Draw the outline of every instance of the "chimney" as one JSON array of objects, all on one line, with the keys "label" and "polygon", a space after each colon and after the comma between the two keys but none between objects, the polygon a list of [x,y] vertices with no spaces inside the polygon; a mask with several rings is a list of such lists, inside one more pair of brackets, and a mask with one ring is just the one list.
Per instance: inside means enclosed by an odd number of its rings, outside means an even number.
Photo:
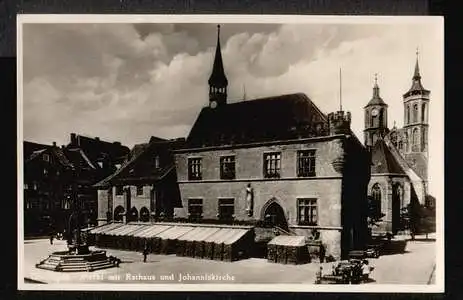
[{"label": "chimney", "polygon": [[53,147],[56,147],[56,142],[54,140],[52,144],[53,144]]},{"label": "chimney", "polygon": [[75,133],[71,133],[70,137],[71,139],[70,141],[71,145],[76,145],[77,143],[76,139],[76,135]]},{"label": "chimney", "polygon": [[93,138],[97,141],[100,141],[100,138],[98,137]]}]

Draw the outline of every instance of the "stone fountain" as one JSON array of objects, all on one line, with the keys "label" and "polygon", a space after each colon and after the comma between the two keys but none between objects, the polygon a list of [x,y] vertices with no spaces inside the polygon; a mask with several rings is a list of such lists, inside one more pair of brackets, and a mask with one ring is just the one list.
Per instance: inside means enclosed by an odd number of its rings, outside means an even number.
[{"label": "stone fountain", "polygon": [[68,238],[68,251],[56,251],[49,255],[49,257],[39,262],[36,266],[37,268],[60,272],[74,272],[91,271],[109,268],[117,266],[119,264],[120,260],[114,257],[108,257],[105,250],[90,250],[86,242],[82,240],[81,227],[81,217],[82,217],[80,200],[78,198],[76,185],[74,185],[72,189],[73,199],[73,212],[70,217],[68,231],[70,235]]}]

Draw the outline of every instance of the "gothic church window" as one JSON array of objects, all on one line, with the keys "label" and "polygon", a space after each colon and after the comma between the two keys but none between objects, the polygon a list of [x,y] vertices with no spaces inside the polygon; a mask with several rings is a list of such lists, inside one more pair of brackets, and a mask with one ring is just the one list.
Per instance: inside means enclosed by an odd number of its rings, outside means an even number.
[{"label": "gothic church window", "polygon": [[406,123],[409,124],[410,122],[410,105],[407,105],[406,112],[407,110],[406,117]]},{"label": "gothic church window", "polygon": [[381,197],[382,197],[381,193],[381,189],[379,184],[377,183],[373,185],[371,193],[371,197],[372,201],[371,206],[372,212],[374,215],[378,215],[381,214]]},{"label": "gothic church window", "polygon": [[414,123],[418,122],[418,105],[416,104],[414,104],[413,109],[413,121]]},{"label": "gothic church window", "polygon": [[424,124],[425,120],[426,109],[426,105],[424,102],[422,105],[421,118],[421,120]]},{"label": "gothic church window", "polygon": [[420,145],[419,137],[419,133],[417,128],[415,128],[412,133],[412,151],[416,152],[419,151],[419,143]]}]

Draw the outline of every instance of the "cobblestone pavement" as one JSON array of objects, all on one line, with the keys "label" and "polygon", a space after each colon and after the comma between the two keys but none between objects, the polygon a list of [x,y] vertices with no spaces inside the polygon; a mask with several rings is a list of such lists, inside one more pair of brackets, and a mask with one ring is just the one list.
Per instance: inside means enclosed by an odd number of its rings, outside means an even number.
[{"label": "cobblestone pavement", "polygon": [[[316,263],[301,265],[286,265],[271,263],[263,259],[254,258],[233,262],[224,262],[184,257],[178,257],[174,255],[149,255],[146,263],[143,263],[143,254],[135,252],[107,249],[108,254],[120,258],[122,262],[119,268],[113,268],[86,273],[60,273],[35,268],[35,264],[46,257],[53,251],[62,251],[67,249],[65,241],[56,241],[51,246],[48,240],[29,240],[24,243],[24,277],[31,281],[37,281],[49,283],[155,283],[248,283],[296,283],[313,284],[320,264]],[[378,259],[372,259],[370,263],[376,268],[371,275],[372,279],[370,284],[380,283],[393,284],[427,284],[430,280],[435,262],[435,242],[408,242],[406,253],[382,256]],[[331,263],[324,263],[323,268],[328,273],[331,269]],[[199,280],[194,280],[193,275],[205,275]]]}]

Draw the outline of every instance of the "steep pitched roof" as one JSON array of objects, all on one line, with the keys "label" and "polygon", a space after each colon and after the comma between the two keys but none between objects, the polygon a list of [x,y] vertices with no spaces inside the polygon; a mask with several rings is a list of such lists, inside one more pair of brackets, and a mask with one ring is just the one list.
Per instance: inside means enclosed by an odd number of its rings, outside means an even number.
[{"label": "steep pitched roof", "polygon": [[404,97],[408,97],[410,95],[418,93],[423,94],[428,94],[431,92],[430,91],[425,89],[422,84],[421,82],[421,78],[419,66],[418,57],[415,64],[414,74],[412,78],[412,84],[410,88],[404,95]]},{"label": "steep pitched roof", "polygon": [[219,87],[225,87],[228,85],[228,81],[225,74],[224,69],[221,52],[220,39],[220,25],[218,25],[217,42],[216,50],[215,55],[212,72],[208,81],[208,82],[210,86]]},{"label": "steep pitched roof", "polygon": [[389,148],[389,147],[383,139],[379,139],[374,146],[372,150],[372,162],[371,173],[374,174],[385,174],[383,173],[404,174],[405,176],[406,172],[403,169],[400,164],[396,159]]},{"label": "steep pitched roof", "polygon": [[84,170],[95,169],[97,168],[91,161],[87,156],[82,149],[67,149],[66,151],[66,155],[67,157],[74,167]]},{"label": "steep pitched roof", "polygon": [[121,159],[125,157],[130,150],[128,147],[122,145],[118,142],[111,142],[103,141],[98,138],[93,138],[85,136],[79,135],[71,134],[71,139],[70,143],[65,147],[69,149],[81,148],[86,154],[92,161],[98,158],[103,154],[108,155],[113,160]]},{"label": "steep pitched roof", "polygon": [[[152,161],[155,154],[159,151],[168,151],[177,148],[183,142],[180,140],[164,140],[160,141],[155,139],[148,143],[138,144],[133,147],[131,153],[128,158],[119,169],[109,176],[94,185],[96,187],[104,188],[110,186],[115,180],[126,179],[130,178],[134,180],[146,180],[153,181],[160,180],[169,173],[174,170],[174,164],[173,160],[159,169],[154,168]],[[142,166],[144,170],[140,170],[135,174],[131,174],[131,170],[135,170],[138,166]]]},{"label": "steep pitched roof", "polygon": [[375,84],[373,88],[373,95],[371,99],[365,107],[377,105],[382,106],[388,106],[380,96],[380,90],[375,78]]},{"label": "steep pitched roof", "polygon": [[297,93],[227,104],[216,108],[204,107],[201,111],[193,126],[187,139],[187,147],[213,146],[228,144],[256,142],[291,139],[297,138],[327,135],[328,119],[305,94]]},{"label": "steep pitched roof", "polygon": [[32,142],[26,141],[24,141],[23,144],[23,154],[24,160],[25,160],[29,159],[33,152],[38,150],[47,149],[51,148],[52,146],[53,145],[49,145]]}]

